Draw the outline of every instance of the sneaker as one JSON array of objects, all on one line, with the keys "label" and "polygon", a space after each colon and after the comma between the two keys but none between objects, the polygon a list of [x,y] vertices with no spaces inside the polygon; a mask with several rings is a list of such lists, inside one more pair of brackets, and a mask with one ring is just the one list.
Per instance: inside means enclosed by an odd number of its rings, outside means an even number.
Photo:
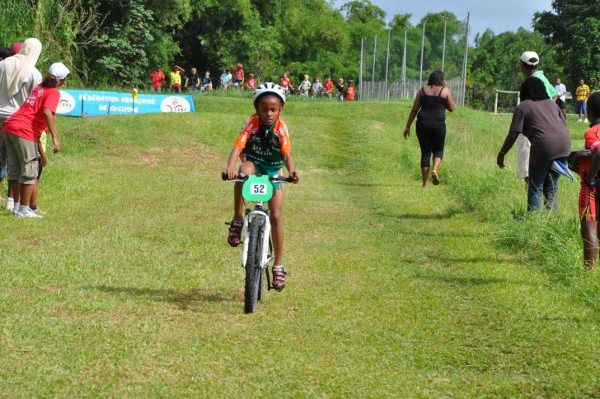
[{"label": "sneaker", "polygon": [[243,220],[238,220],[232,219],[229,225],[228,235],[227,240],[228,244],[233,247],[237,247],[241,242],[241,234],[243,226]]},{"label": "sneaker", "polygon": [[577,123],[581,123],[582,121],[582,119],[578,119]]},{"label": "sneaker", "polygon": [[24,210],[15,211],[14,214],[16,217],[31,218],[36,218],[40,219],[44,217],[42,216],[37,214],[32,210],[29,208],[28,208]]},{"label": "sneaker", "polygon": [[14,209],[14,200],[12,199],[8,199],[8,197],[5,203],[5,209],[10,212],[12,212]]},{"label": "sneaker", "polygon": [[286,277],[287,273],[285,268],[281,265],[277,266],[273,266],[272,273],[273,271],[273,288],[278,291],[280,291],[284,289],[286,285]]},{"label": "sneaker", "polygon": [[589,123],[589,121],[586,117],[584,120],[584,123]]}]

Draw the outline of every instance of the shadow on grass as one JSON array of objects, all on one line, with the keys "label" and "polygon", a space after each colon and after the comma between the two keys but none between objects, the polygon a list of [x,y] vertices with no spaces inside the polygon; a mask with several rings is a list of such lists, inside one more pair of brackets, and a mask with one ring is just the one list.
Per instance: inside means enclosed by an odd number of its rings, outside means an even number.
[{"label": "shadow on grass", "polygon": [[239,302],[240,300],[233,295],[224,294],[220,292],[195,289],[184,291],[169,289],[136,288],[132,287],[113,287],[101,285],[99,286],[93,286],[83,287],[86,289],[91,289],[115,295],[125,295],[153,300],[152,301],[170,303],[176,305],[179,309],[197,311],[199,306],[204,303],[220,303]]},{"label": "shadow on grass", "polygon": [[463,277],[449,276],[433,274],[417,274],[415,278],[437,282],[445,283],[454,285],[465,286],[479,286],[499,284],[521,284],[521,282],[515,281],[510,281],[505,279],[497,278],[469,277]]},{"label": "shadow on grass", "polygon": [[397,219],[405,219],[428,220],[438,220],[449,219],[463,212],[459,209],[449,209],[443,213],[431,214],[423,214],[407,213],[393,214],[382,212],[377,212],[376,215],[382,217]]}]

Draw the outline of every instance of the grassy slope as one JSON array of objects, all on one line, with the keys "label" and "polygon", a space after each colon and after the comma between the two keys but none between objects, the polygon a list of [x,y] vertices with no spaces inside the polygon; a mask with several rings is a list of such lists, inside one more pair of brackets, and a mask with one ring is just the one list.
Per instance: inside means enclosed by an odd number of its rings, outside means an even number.
[{"label": "grassy slope", "polygon": [[[463,109],[450,119],[448,157],[442,177],[448,185],[425,189],[418,188],[418,150],[415,138],[408,142],[398,139],[408,107],[396,104],[290,103],[285,111],[303,184],[288,188],[286,264],[290,272],[288,289],[280,294],[269,292],[255,315],[242,315],[243,279],[237,251],[226,247],[223,221],[230,217],[231,187],[217,179],[237,130],[251,110],[247,100],[208,98],[194,115],[162,115],[59,120],[65,139],[63,155],[52,158],[41,197],[49,215],[44,221],[23,221],[0,215],[0,228],[6,233],[0,241],[0,317],[0,396],[168,396],[271,396],[276,392],[288,397],[600,397],[600,319],[598,315],[598,273],[581,274],[575,224],[576,186],[563,184],[563,205],[558,222],[541,218],[519,224],[511,221],[511,212],[520,208],[525,195],[511,173],[494,170],[494,156],[509,120]],[[554,237],[566,226],[570,228],[564,247],[552,247]],[[573,137],[580,136],[582,127],[575,127]]]}]

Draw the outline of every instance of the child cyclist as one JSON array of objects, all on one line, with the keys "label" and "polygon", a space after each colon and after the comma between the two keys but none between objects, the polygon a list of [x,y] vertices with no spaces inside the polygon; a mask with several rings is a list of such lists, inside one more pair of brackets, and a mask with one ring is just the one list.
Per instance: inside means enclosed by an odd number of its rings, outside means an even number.
[{"label": "child cyclist", "polygon": [[598,173],[600,169],[600,129],[600,92],[596,92],[589,97],[588,104],[587,117],[591,123],[589,128],[585,133],[585,148],[593,153],[592,157],[584,156],[577,161],[578,167],[578,172],[581,178],[581,186],[579,200],[579,211],[581,223],[581,232],[584,250],[584,261],[587,268],[594,266],[598,260],[599,250],[598,229],[600,205],[599,189],[600,183]]},{"label": "child cyclist", "polygon": [[[278,85],[269,82],[260,85],[254,92],[254,105],[256,112],[246,123],[238,136],[228,160],[226,170],[229,179],[235,179],[239,173],[246,175],[256,174],[274,176],[279,174],[283,166],[287,168],[289,175],[296,184],[300,180],[291,153],[291,145],[286,124],[280,118],[286,99],[285,90]],[[272,226],[272,236],[275,256],[273,270],[273,287],[280,292],[285,287],[286,281],[286,271],[282,263],[284,232],[282,213],[284,197],[283,184],[275,183],[273,197],[269,202],[270,218]],[[240,245],[243,220],[244,203],[242,197],[242,183],[236,183],[234,191],[234,216],[229,228],[228,243],[234,247]],[[236,162],[239,157],[242,162],[241,166],[236,170]]]}]

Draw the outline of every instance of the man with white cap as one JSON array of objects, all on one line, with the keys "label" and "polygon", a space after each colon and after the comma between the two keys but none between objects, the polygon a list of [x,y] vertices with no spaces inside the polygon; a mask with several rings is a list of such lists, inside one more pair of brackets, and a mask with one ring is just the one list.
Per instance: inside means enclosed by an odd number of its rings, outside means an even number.
[{"label": "man with white cap", "polygon": [[537,53],[533,51],[526,51],[520,56],[521,66],[521,72],[528,78],[532,76],[537,78],[541,80],[544,84],[548,95],[550,99],[556,100],[557,92],[553,85],[551,84],[545,76],[542,70],[538,70],[538,66],[540,59]]},{"label": "man with white cap", "polygon": [[60,93],[58,89],[64,82],[70,70],[61,62],[50,65],[49,71],[40,84],[35,87],[23,105],[9,118],[3,124],[4,137],[8,157],[9,173],[9,179],[15,188],[15,204],[20,203],[19,209],[14,209],[13,214],[18,217],[41,218],[29,207],[39,170],[39,161],[43,167],[46,163],[45,154],[39,152],[39,138],[42,132],[48,130],[53,138],[54,147],[53,151],[56,153],[60,151],[60,145],[54,123],[55,113],[60,100]]}]

